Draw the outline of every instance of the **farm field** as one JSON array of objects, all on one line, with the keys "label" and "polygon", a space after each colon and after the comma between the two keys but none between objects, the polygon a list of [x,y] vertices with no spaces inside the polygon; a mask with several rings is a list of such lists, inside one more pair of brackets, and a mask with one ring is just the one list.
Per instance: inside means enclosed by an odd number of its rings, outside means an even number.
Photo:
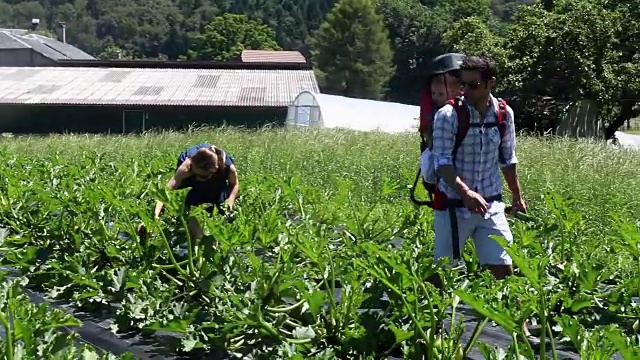
[{"label": "farm field", "polygon": [[2,337],[0,341],[0,358],[5,359],[79,359],[101,359],[105,360],[126,359],[136,359],[128,353],[118,357],[108,353],[103,353],[87,342],[82,340],[76,332],[70,331],[70,327],[75,327],[82,324],[79,320],[62,310],[50,307],[45,304],[33,304],[29,296],[24,293],[23,288],[27,283],[25,278],[8,278],[6,273],[1,273],[0,282],[0,333]]},{"label": "farm field", "polygon": [[[346,131],[307,131],[210,129],[185,133],[163,133],[138,136],[61,136],[3,139],[0,188],[0,259],[6,270],[3,293],[11,283],[11,298],[22,288],[61,302],[95,318],[109,319],[113,333],[180,334],[179,348],[166,351],[199,358],[310,359],[377,359],[388,355],[409,358],[454,359],[481,353],[486,359],[533,358],[536,351],[558,356],[561,347],[584,358],[640,358],[640,276],[640,152],[612,149],[594,142],[519,137],[520,179],[532,220],[513,220],[515,243],[509,250],[518,268],[516,276],[500,282],[478,272],[471,241],[465,247],[466,274],[449,271],[443,274],[452,292],[441,294],[423,281],[439,268],[432,260],[431,210],[414,208],[408,197],[417,170],[419,144],[416,135],[365,134]],[[199,244],[192,244],[186,233],[180,204],[187,191],[167,192],[164,188],[173,171],[179,151],[204,140],[220,146],[235,157],[240,176],[240,197],[236,221],[227,225],[223,219],[199,216],[207,235]],[[479,316],[489,317],[479,325],[491,328],[493,322],[512,338],[510,347],[502,349],[464,331],[464,323],[445,321],[446,335],[438,336],[434,330],[444,319]],[[12,349],[9,334],[25,337],[25,332],[5,321],[15,309],[2,305],[0,320],[6,331],[1,348]],[[163,199],[168,209],[158,221],[151,220],[155,199]],[[153,235],[141,243],[134,234],[140,221],[148,225]],[[521,324],[528,318],[540,342],[526,341]],[[80,322],[70,318],[59,322],[68,327]],[[0,292],[0,305],[10,297]]]}]

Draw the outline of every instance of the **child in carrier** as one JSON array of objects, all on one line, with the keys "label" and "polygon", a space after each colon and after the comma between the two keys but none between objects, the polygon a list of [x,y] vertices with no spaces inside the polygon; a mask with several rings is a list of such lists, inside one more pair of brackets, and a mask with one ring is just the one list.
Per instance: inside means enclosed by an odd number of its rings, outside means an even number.
[{"label": "child in carrier", "polygon": [[[444,82],[443,76],[439,76],[434,78],[431,84],[431,96],[433,107],[433,111],[434,113],[440,108],[445,105],[448,99],[447,94],[447,89]],[[424,136],[427,143],[427,148],[432,148],[432,121],[427,124],[427,130]]]},{"label": "child in carrier", "polygon": [[[423,138],[426,144],[426,149],[422,152],[421,159],[421,171],[423,179],[426,184],[436,184],[435,172],[431,150],[433,145],[432,140],[432,120],[426,123],[426,130],[423,134]],[[448,89],[445,83],[445,75],[441,75],[433,78],[431,84],[431,97],[433,109],[433,113],[446,104],[448,99],[450,98]]]},{"label": "child in carrier", "polygon": [[452,99],[462,94],[460,74],[460,65],[465,57],[465,55],[457,53],[448,53],[436,57],[431,62],[428,73],[426,75],[425,88],[421,95],[419,132],[422,139],[420,146],[421,156],[420,163],[420,167],[411,191],[411,195],[412,201],[416,204],[422,203],[415,198],[415,192],[416,186],[420,178],[425,189],[432,194],[435,190],[436,180],[435,168],[433,162],[433,157],[431,152],[433,139],[432,136],[432,123],[436,111],[446,104],[449,99]]}]

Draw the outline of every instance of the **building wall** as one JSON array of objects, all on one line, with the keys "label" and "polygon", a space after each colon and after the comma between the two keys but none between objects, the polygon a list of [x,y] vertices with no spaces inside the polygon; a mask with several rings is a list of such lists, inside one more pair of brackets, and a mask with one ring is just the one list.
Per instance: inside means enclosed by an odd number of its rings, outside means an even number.
[{"label": "building wall", "polygon": [[225,124],[253,128],[270,123],[284,125],[287,108],[231,108],[209,107],[149,107],[151,108],[112,106],[57,106],[35,105],[0,105],[0,132],[8,132],[18,134],[40,134],[74,132],[83,133],[123,133],[123,113],[124,111],[126,132],[140,132],[142,128],[142,116],[146,111],[145,130],[161,129],[183,130],[192,125],[220,125]]},{"label": "building wall", "polygon": [[26,48],[24,49],[0,49],[0,66],[6,67],[10,67],[31,66],[29,67],[46,66],[55,65],[55,61],[52,60],[31,49]]}]

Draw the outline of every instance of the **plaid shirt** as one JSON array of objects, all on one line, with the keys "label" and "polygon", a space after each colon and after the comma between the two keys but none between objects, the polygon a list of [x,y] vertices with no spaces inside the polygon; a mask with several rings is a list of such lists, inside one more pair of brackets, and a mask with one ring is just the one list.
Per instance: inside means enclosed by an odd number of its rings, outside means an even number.
[{"label": "plaid shirt", "polygon": [[[499,169],[505,166],[517,163],[515,151],[516,142],[513,110],[507,105],[506,133],[500,150],[504,156],[505,164],[499,164],[499,156],[500,132],[497,127],[485,128],[469,128],[466,136],[459,147],[454,167],[461,178],[470,189],[485,197],[502,194],[502,181]],[[452,165],[452,153],[458,125],[456,110],[448,103],[435,114],[433,129],[433,146],[434,164],[436,172],[441,165]],[[484,123],[497,122],[498,103],[496,97],[490,96],[491,104],[484,119]],[[438,188],[450,198],[461,199],[460,194],[440,179]],[[470,123],[481,123],[480,115],[475,109],[464,101],[470,112]]]}]

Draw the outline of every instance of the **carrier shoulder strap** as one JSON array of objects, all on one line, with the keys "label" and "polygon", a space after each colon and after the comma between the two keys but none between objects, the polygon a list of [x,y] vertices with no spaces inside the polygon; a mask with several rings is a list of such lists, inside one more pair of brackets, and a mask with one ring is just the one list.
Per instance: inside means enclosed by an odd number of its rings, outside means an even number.
[{"label": "carrier shoulder strap", "polygon": [[461,97],[456,97],[456,98],[449,100],[448,103],[451,104],[456,112],[458,123],[458,128],[456,133],[454,145],[452,153],[453,163],[455,164],[457,152],[468,132],[470,125],[470,115],[469,111],[467,107],[463,102]]}]

